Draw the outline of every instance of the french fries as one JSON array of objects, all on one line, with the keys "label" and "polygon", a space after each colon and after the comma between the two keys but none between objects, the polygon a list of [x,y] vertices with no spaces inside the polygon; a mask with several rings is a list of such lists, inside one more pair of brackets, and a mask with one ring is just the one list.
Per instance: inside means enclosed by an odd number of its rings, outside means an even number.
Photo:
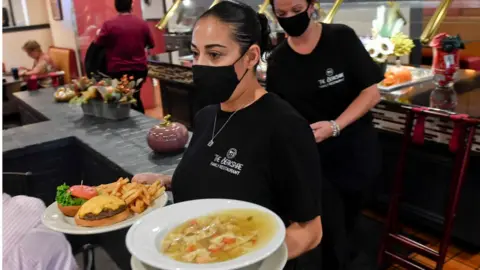
[{"label": "french fries", "polygon": [[165,190],[165,187],[161,185],[160,181],[155,181],[152,185],[148,185],[137,183],[131,183],[128,178],[120,178],[115,182],[101,185],[96,188],[99,194],[115,196],[122,199],[134,213],[141,213],[145,211],[145,209],[152,205],[157,198],[164,194]]}]

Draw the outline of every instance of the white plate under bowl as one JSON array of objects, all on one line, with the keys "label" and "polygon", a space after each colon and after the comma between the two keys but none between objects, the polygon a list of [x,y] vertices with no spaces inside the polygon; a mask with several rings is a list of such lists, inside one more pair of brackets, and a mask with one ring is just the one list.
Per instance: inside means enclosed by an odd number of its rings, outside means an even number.
[{"label": "white plate under bowl", "polygon": [[[282,270],[285,266],[287,262],[288,258],[288,253],[287,249],[286,244],[282,244],[274,253],[259,263],[259,265],[252,265],[245,268],[241,268],[241,270]],[[133,255],[130,262],[132,270],[163,270],[161,269],[152,267],[143,263],[135,257]]]},{"label": "white plate under bowl", "polygon": [[166,205],[168,198],[167,193],[164,193],[154,201],[154,204],[149,207],[141,214],[132,214],[132,216],[124,221],[107,226],[97,227],[83,227],[76,225],[74,218],[65,216],[59,209],[56,202],[52,203],[44,212],[42,216],[42,223],[47,227],[53,230],[67,234],[80,235],[87,235],[104,233],[119,230],[128,227],[151,211],[161,208]]},{"label": "white plate under bowl", "polygon": [[[205,199],[201,200],[194,200],[171,205],[154,211],[134,223],[127,233],[126,242],[127,247],[130,253],[144,263],[154,267],[166,270],[198,270],[202,269],[215,270],[225,270],[238,269],[252,265],[263,260],[272,254],[281,246],[284,241],[285,235],[285,226],[281,219],[274,213],[268,209],[258,205],[241,201],[222,199]],[[201,264],[197,264],[185,263],[174,260],[160,252],[160,246],[162,240],[170,230],[180,225],[184,222],[197,217],[204,216],[217,212],[234,209],[252,209],[268,213],[275,219],[275,232],[271,240],[262,247],[232,260],[217,263]]]}]

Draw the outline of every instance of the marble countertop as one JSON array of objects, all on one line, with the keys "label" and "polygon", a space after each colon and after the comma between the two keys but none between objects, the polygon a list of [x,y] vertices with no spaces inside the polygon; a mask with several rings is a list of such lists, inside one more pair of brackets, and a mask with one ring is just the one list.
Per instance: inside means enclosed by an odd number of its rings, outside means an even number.
[{"label": "marble countertop", "polygon": [[151,172],[171,174],[180,161],[182,154],[155,154],[147,145],[146,136],[151,127],[158,123],[157,119],[150,118],[133,110],[129,119],[114,121],[84,115],[80,107],[66,103],[56,103],[53,99],[53,89],[43,89],[33,92],[19,92],[14,94],[18,101],[29,107],[45,117],[47,121],[36,123],[6,130],[3,133],[3,153],[10,151],[61,139],[71,137],[75,137],[102,156],[122,168],[128,173],[133,175],[142,172]]}]

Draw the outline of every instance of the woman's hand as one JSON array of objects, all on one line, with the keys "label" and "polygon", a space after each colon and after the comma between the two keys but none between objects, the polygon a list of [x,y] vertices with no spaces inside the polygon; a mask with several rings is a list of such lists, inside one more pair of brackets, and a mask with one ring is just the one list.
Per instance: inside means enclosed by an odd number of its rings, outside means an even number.
[{"label": "woman's hand", "polygon": [[172,177],[167,175],[160,174],[154,173],[141,173],[133,176],[132,181],[133,182],[135,182],[143,184],[152,184],[156,181],[159,180],[163,186],[170,190],[171,186]]},{"label": "woman's hand", "polygon": [[326,121],[320,121],[310,125],[313,131],[315,138],[316,142],[319,143],[327,139],[332,136],[333,136],[333,130],[330,122]]},{"label": "woman's hand", "polygon": [[323,237],[323,230],[320,216],[317,216],[316,218],[310,221],[303,223],[299,223],[295,222],[291,224],[287,227],[285,242],[287,246],[288,252],[288,259],[292,259],[297,257],[313,249],[318,246],[321,241]]}]

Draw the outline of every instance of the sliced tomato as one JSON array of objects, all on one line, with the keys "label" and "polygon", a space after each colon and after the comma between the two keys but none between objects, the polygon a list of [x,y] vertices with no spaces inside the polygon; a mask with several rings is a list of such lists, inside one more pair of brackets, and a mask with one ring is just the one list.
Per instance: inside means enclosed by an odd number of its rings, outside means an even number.
[{"label": "sliced tomato", "polygon": [[98,194],[97,190],[93,187],[84,185],[74,185],[76,186],[71,186],[68,191],[69,192],[70,192],[72,196],[88,200],[98,195]]}]

